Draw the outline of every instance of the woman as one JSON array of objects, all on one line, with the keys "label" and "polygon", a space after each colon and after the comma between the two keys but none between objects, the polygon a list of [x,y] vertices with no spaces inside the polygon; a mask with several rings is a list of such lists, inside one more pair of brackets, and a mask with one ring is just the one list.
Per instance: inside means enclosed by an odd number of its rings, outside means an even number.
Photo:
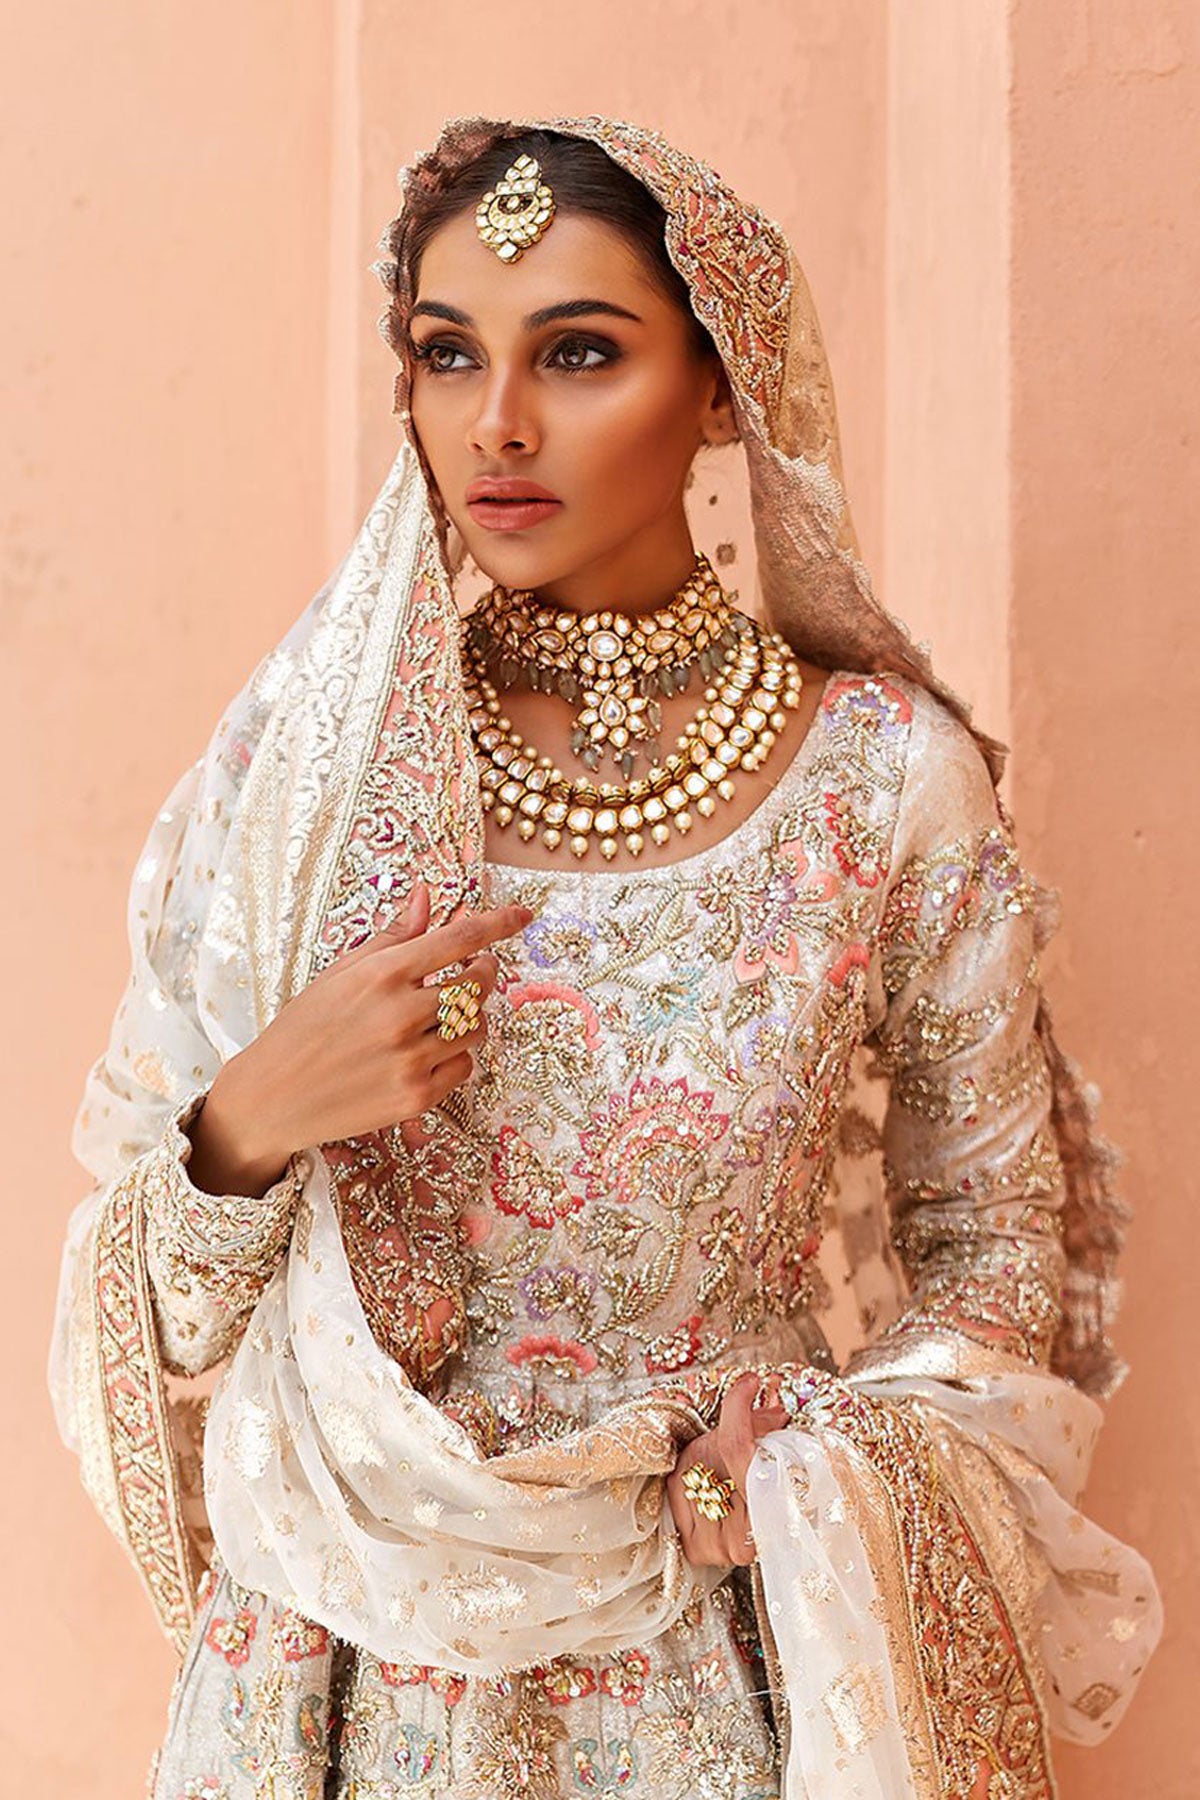
[{"label": "woman", "polygon": [[[131,983],[79,1114],[74,1148],[97,1182],[70,1229],[52,1374],[63,1431],[183,1657],[151,1793],[180,1796],[707,1794],[750,1796],[1052,1795],[1049,1733],[1096,1743],[1122,1714],[1162,1625],[1147,1564],[1076,1510],[1101,1412],[1125,1371],[1107,1343],[1124,1209],[1036,983],[1050,900],[1021,866],[994,784],[1003,758],[871,594],[842,490],[832,390],[805,280],[776,227],[658,135],[593,118],[531,125],[459,119],[408,172],[381,273],[406,442],[345,563],[246,687],[157,819],[133,883]],[[752,621],[693,545],[682,501],[697,451],[739,438],[746,452],[767,621]],[[492,584],[461,628],[451,582],[467,550]],[[197,1378],[228,1358],[207,1415],[200,1505]],[[891,1204],[892,1243],[881,1235],[880,1150]]]}]

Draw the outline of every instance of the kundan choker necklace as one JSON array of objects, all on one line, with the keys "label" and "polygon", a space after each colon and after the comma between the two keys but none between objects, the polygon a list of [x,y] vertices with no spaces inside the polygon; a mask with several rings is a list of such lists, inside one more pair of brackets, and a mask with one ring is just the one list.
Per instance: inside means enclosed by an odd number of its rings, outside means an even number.
[{"label": "kundan choker necklace", "polygon": [[485,672],[509,687],[522,675],[531,689],[557,693],[572,703],[584,700],[571,736],[571,749],[594,771],[606,751],[628,781],[643,751],[652,765],[660,760],[661,713],[656,695],[671,695],[687,689],[695,666],[708,678],[723,669],[738,639],[740,616],[702,553],[687,580],[667,605],[646,616],[632,616],[609,610],[586,615],[537,603],[531,592],[495,587],[483,596],[469,622],[468,643]]},{"label": "kundan choker necklace", "polygon": [[[513,824],[526,842],[538,834],[551,851],[566,841],[574,855],[583,858],[594,838],[606,859],[616,854],[620,841],[636,857],[648,841],[659,847],[693,827],[693,810],[705,818],[736,793],[733,770],[760,767],[801,696],[801,670],[785,639],[738,611],[702,555],[688,580],[667,606],[643,618],[610,611],[589,616],[540,605],[530,592],[493,587],[463,622],[462,646],[466,694],[475,746],[480,759],[483,807],[503,826]],[[491,671],[509,686],[523,672],[533,687],[586,703],[576,720],[571,747],[592,771],[606,747],[628,777],[638,745],[646,745],[652,758],[645,776],[622,783],[571,778],[518,734],[504,713]],[[694,665],[710,678],[702,704],[665,758],[657,741],[661,720],[654,690],[667,695],[687,688]]]}]

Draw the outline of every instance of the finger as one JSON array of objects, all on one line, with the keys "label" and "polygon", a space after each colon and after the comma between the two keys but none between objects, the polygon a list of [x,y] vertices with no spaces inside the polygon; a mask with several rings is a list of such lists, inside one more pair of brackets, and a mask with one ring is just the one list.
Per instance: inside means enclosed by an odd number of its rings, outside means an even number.
[{"label": "finger", "polygon": [[757,1552],[753,1542],[747,1507],[739,1494],[734,1501],[732,1511],[722,1523],[723,1541],[723,1553],[726,1560],[737,1566],[748,1566],[755,1560]]},{"label": "finger", "polygon": [[502,907],[465,914],[422,935],[403,947],[409,974],[418,982],[435,973],[521,931],[535,915],[530,908],[514,903]]},{"label": "finger", "polygon": [[352,963],[409,941],[425,933],[428,923],[430,901],[428,887],[422,878],[417,877],[403,907],[392,922],[371,935],[365,942],[336,958],[331,968],[343,968]]},{"label": "finger", "polygon": [[429,1106],[437,1106],[453,1090],[469,1078],[474,1073],[474,1054],[469,1050],[463,1050],[462,1045],[466,1040],[459,1040],[452,1048],[452,1054],[437,1064],[432,1072],[434,1084]]},{"label": "finger", "polygon": [[745,1475],[757,1444],[752,1415],[753,1399],[759,1384],[759,1377],[753,1370],[736,1380],[727,1393],[721,1407],[717,1429],[719,1445],[729,1474],[740,1490],[744,1490]]}]

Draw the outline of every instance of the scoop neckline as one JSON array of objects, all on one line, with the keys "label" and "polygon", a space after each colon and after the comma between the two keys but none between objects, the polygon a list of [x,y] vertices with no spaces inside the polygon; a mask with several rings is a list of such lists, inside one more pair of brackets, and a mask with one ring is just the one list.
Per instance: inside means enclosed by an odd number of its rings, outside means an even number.
[{"label": "scoop neckline", "polygon": [[740,840],[771,822],[785,792],[789,790],[809,755],[823,718],[828,697],[834,684],[844,673],[839,670],[830,670],[822,686],[817,706],[804,737],[777,780],[752,811],[720,840],[686,856],[664,864],[650,864],[618,869],[530,866],[483,859],[484,870],[498,872],[502,877],[515,876],[559,882],[584,880],[597,883],[612,884],[622,881],[656,881],[699,869],[740,844]]}]

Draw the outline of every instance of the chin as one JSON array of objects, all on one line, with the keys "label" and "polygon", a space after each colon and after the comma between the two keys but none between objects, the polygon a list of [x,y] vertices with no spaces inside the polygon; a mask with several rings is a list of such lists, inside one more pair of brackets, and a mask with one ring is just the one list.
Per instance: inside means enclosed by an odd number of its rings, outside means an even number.
[{"label": "chin", "polygon": [[[572,574],[579,565],[579,558],[540,547],[530,541],[519,543],[510,541],[521,534],[487,533],[482,544],[464,536],[467,553],[490,582],[513,589],[534,589]],[[503,535],[508,541],[501,543],[494,541]]]}]

